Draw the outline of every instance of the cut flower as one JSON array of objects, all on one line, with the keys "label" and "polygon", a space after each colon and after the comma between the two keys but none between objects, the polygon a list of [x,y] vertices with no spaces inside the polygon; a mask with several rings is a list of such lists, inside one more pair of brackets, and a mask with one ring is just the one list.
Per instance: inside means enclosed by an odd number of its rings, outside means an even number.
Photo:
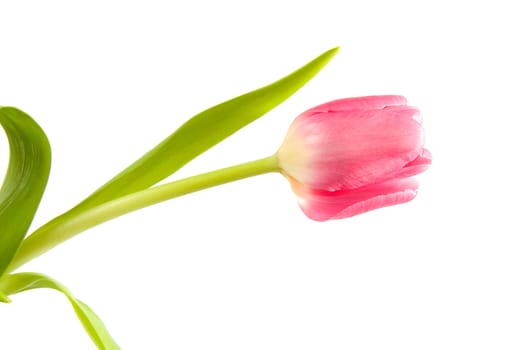
[{"label": "cut flower", "polygon": [[289,180],[303,210],[308,217],[321,221],[349,217],[378,208],[407,202],[415,197],[418,184],[413,176],[426,170],[431,162],[431,153],[423,147],[424,136],[419,109],[407,105],[406,99],[401,96],[370,96],[364,97],[342,99],[326,103],[308,110],[294,120],[277,154],[280,170]]}]

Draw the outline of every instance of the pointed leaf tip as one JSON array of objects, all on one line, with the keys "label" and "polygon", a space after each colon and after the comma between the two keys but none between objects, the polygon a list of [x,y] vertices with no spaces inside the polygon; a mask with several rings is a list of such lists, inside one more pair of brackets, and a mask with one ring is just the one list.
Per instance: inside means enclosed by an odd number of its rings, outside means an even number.
[{"label": "pointed leaf tip", "polygon": [[335,47],[320,55],[295,71],[271,84],[221,103],[198,114],[187,121],[163,141],[100,188],[80,204],[77,209],[86,209],[133,192],[145,189],[155,184],[169,176],[196,157],[268,112],[286,100],[313,78],[339,51],[339,47]]}]

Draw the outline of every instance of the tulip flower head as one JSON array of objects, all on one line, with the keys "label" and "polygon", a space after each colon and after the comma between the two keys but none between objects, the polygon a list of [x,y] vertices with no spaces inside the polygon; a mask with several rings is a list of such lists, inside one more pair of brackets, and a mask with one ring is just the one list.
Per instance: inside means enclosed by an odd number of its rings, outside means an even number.
[{"label": "tulip flower head", "polygon": [[401,96],[371,96],[365,97],[342,99],[326,103],[308,110],[295,119],[277,153],[277,158],[281,172],[288,178],[302,208],[306,215],[312,219],[321,221],[349,217],[378,208],[408,202],[416,196],[418,184],[413,176],[426,170],[431,162],[431,153],[423,147],[424,134],[418,109],[407,105],[406,99]]}]

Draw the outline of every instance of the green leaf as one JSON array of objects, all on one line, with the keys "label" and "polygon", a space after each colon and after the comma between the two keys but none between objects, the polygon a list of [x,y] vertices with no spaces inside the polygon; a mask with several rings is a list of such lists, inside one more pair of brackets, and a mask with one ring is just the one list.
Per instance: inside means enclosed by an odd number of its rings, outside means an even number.
[{"label": "green leaf", "polygon": [[0,292],[0,302],[6,303],[10,303],[11,302],[10,298],[1,291]]},{"label": "green leaf", "polygon": [[66,296],[73,307],[76,314],[79,319],[92,340],[99,349],[109,350],[120,349],[107,330],[100,318],[94,313],[92,309],[81,301],[75,298],[67,288],[58,282],[43,274],[27,272],[29,273],[21,273],[5,275],[0,281],[0,290],[7,295],[11,295],[32,289],[41,288],[51,288],[63,293]]},{"label": "green leaf", "polygon": [[148,188],[172,174],[190,161],[210,148],[268,112],[291,96],[317,74],[332,58],[337,53],[338,47],[326,52],[287,76],[267,86],[232,99],[201,112],[189,120],[162,142],[108,182],[81,203],[77,208],[85,209],[134,192]]},{"label": "green leaf", "polygon": [[46,186],[50,170],[51,152],[48,140],[44,132],[34,120],[22,111],[12,107],[0,107],[0,122],[6,133],[10,148],[10,157],[5,179],[0,190],[0,276],[2,275],[15,254],[33,219]]},{"label": "green leaf", "polygon": [[[50,221],[41,227],[25,240],[11,264],[8,271],[13,271],[30,260],[56,246],[78,232],[72,233],[59,229],[67,223],[74,223],[76,218],[86,212],[110,201],[148,188],[170,175],[197,156],[266,113],[284,101],[316,75],[333,57],[337,53],[338,47],[326,52],[287,76],[267,86],[232,99],[202,112],[189,120],[165,140],[108,182],[74,208]],[[46,236],[48,232],[52,232],[53,237]]]}]

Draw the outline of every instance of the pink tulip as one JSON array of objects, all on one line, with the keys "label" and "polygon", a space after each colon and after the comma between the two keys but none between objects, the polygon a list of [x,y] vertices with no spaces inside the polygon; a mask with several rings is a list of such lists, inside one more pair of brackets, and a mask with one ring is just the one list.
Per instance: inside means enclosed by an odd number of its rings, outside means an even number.
[{"label": "pink tulip", "polygon": [[431,163],[431,153],[424,148],[424,134],[418,109],[407,105],[406,99],[401,96],[370,96],[337,100],[313,108],[300,115],[292,124],[277,154],[278,161],[282,172],[289,180],[301,206],[306,215],[312,219],[321,221],[349,217],[368,211],[409,201],[415,197],[418,184],[413,176],[426,170]]}]

